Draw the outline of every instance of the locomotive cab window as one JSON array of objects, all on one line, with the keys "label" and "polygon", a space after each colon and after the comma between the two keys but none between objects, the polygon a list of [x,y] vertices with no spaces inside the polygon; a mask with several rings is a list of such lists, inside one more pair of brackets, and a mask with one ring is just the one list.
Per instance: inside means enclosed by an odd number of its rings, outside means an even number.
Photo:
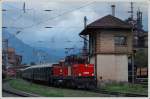
[{"label": "locomotive cab window", "polygon": [[114,39],[115,45],[127,45],[127,37],[125,36],[115,36]]}]

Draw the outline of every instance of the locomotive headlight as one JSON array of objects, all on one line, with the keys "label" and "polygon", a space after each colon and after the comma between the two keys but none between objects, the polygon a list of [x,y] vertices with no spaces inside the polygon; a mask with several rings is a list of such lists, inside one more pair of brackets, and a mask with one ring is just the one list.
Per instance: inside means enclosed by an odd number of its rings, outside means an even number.
[{"label": "locomotive headlight", "polygon": [[81,76],[81,73],[77,74],[80,76]]},{"label": "locomotive headlight", "polygon": [[62,72],[62,69],[60,69],[60,72]]},{"label": "locomotive headlight", "polygon": [[88,67],[88,64],[85,64],[85,67]]},{"label": "locomotive headlight", "polygon": [[94,76],[94,73],[92,73],[92,76]]}]

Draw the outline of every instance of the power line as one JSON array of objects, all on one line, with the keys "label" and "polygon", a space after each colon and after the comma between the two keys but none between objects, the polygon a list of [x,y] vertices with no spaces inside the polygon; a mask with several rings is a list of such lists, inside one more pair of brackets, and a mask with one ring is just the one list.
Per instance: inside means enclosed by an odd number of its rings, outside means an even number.
[{"label": "power line", "polygon": [[26,7],[26,3],[24,1],[23,4],[22,8],[19,8],[15,6],[9,5],[9,3],[6,4],[6,2],[4,5],[8,6],[15,9],[15,10],[5,10],[8,11],[15,11],[17,10],[16,9],[20,10],[24,12],[26,12],[26,10],[33,10],[31,9],[27,9]]},{"label": "power line", "polygon": [[23,30],[32,28],[41,24],[49,21],[50,20],[54,19],[58,17],[60,17],[64,15],[72,12],[83,8],[88,6],[94,3],[96,1],[91,1],[93,2],[88,3],[83,6],[73,9],[69,11],[67,11],[54,17],[52,17],[44,21],[39,22],[36,24],[30,25],[32,26],[23,27],[22,31]]},{"label": "power line", "polygon": [[[24,14],[26,11],[29,11],[29,10],[34,10],[34,9],[28,9],[26,8],[26,3],[25,2],[23,2],[23,6],[22,6],[22,9],[16,7],[11,5],[6,5],[7,6],[11,7],[11,8],[14,8],[15,10],[11,10],[11,9],[2,9],[3,12],[7,12],[7,11],[9,12],[9,11],[16,11],[16,10],[20,10],[24,12],[18,16],[20,16],[14,19],[12,17],[10,17],[12,19],[12,24],[22,18],[24,16]],[[5,5],[5,4],[4,4]],[[35,15],[34,16],[35,16]]]},{"label": "power line", "polygon": [[[12,20],[11,23],[12,25],[15,21],[15,23],[18,22],[22,17],[23,19],[25,14],[28,16],[26,17],[30,16],[30,14],[26,12],[27,13],[22,13],[17,17],[15,19],[8,15],[7,17],[8,17]],[[10,28],[17,28],[15,29],[19,28],[17,29],[23,29],[23,27],[18,27],[10,26],[12,27],[8,26],[4,26]],[[35,13],[34,9],[30,9],[31,13],[31,15],[32,13],[34,18],[35,14],[34,11]],[[11,10],[2,9],[5,11],[9,11]]]},{"label": "power line", "polygon": [[4,5],[14,8],[19,10],[23,10],[19,8],[11,5],[8,4],[10,3],[5,4],[7,3],[3,4]]},{"label": "power line", "polygon": [[[48,18],[47,20],[39,22],[35,24],[29,25],[31,26],[23,27],[12,27],[10,28],[15,28],[18,29],[16,28],[21,29],[21,32],[24,30],[33,28],[34,27],[46,22],[50,20],[52,20],[58,17],[60,17],[64,15],[72,12],[83,8],[88,6],[94,3],[96,1],[91,1],[93,2],[88,3],[83,6],[81,6],[77,8],[73,9],[69,11],[67,11],[54,17]],[[71,28],[71,27],[67,27],[70,28]],[[18,7],[17,9],[19,9]],[[21,10],[21,9],[20,8],[20,10]],[[58,26],[58,28],[59,28],[59,27]],[[75,28],[76,27],[74,27],[74,28]],[[73,27],[72,27],[72,28],[73,28]]]}]

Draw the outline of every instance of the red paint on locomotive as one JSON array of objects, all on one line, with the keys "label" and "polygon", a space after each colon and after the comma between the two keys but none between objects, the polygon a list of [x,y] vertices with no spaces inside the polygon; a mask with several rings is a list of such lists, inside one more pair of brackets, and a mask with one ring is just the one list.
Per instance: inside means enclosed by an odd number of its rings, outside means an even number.
[{"label": "red paint on locomotive", "polygon": [[94,76],[94,64],[74,64],[72,67],[72,76],[77,77],[81,77],[79,76],[86,77],[90,77]]},{"label": "red paint on locomotive", "polygon": [[64,77],[68,76],[68,68],[65,66],[61,66],[57,65],[59,66],[53,66],[52,70],[53,72],[53,76],[58,76],[56,77],[60,76],[63,76]]}]

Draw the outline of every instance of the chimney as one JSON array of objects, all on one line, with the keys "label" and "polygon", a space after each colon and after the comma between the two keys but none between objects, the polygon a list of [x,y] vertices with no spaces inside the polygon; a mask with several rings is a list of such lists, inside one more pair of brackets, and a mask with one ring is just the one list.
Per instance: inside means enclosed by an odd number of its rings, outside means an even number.
[{"label": "chimney", "polygon": [[111,5],[112,11],[112,16],[115,16],[115,5]]}]

